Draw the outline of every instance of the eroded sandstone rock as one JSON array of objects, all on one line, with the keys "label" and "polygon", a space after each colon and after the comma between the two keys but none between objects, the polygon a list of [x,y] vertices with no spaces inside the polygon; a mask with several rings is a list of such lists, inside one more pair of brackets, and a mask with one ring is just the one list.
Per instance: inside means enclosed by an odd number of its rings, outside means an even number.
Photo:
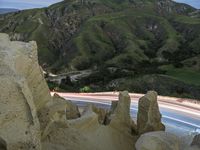
[{"label": "eroded sandstone rock", "polygon": [[184,149],[185,150],[200,150],[200,148],[196,146],[189,146]]},{"label": "eroded sandstone rock", "polygon": [[193,140],[191,144],[191,146],[195,146],[200,148],[200,134],[198,135],[196,135]]},{"label": "eroded sandstone rock", "polygon": [[135,146],[136,148],[136,150],[180,150],[180,145],[178,137],[175,136],[175,135],[161,131],[156,131],[158,132],[152,132],[146,133],[140,136],[140,137],[137,141]]},{"label": "eroded sandstone rock", "polygon": [[[18,149],[25,150],[29,149],[30,150],[34,149],[41,150],[40,131],[40,126],[39,121],[37,115],[37,109],[44,103],[42,98],[36,100],[35,95],[31,94],[34,87],[30,87],[31,81],[28,81],[29,76],[29,69],[36,69],[37,62],[34,62],[35,65],[32,66],[33,61],[37,52],[35,42],[31,42],[27,43],[21,42],[10,41],[8,35],[4,34],[0,34],[0,92],[1,90],[0,99],[0,134],[1,138],[5,141],[9,150],[14,150]],[[37,80],[37,76],[31,79],[33,80]],[[35,72],[41,72],[39,70]]]},{"label": "eroded sandstone rock", "polygon": [[67,122],[54,121],[49,127],[48,137],[47,135],[45,138],[44,140],[43,138],[43,144],[42,146],[44,150],[97,150],[97,148],[78,130],[75,128],[67,127],[69,126],[65,123]]},{"label": "eroded sandstone rock", "polygon": [[165,130],[165,126],[162,124],[161,120],[161,116],[158,105],[157,98],[157,93],[153,91],[149,91],[146,95],[139,99],[138,113],[137,118],[137,123],[138,133],[140,134],[152,131],[158,131]]},{"label": "eroded sandstone rock", "polygon": [[[120,92],[118,102],[113,103],[112,108],[109,113],[105,110],[94,106],[90,106],[85,110],[81,117],[79,112],[78,107],[71,102],[64,99],[57,95],[51,98],[47,85],[42,74],[42,71],[38,64],[37,55],[37,47],[35,42],[29,42],[29,43],[10,41],[8,35],[4,34],[0,34],[0,105],[0,149],[19,150],[56,150],[54,149],[64,150],[68,149],[73,150],[116,150],[120,149],[132,150],[135,139],[132,133],[136,134],[136,126],[130,115],[130,97],[128,92]],[[149,109],[149,114],[153,113],[150,109],[156,108],[154,103],[148,107]],[[109,114],[109,120],[105,127],[105,120]],[[154,123],[155,120],[151,118],[146,119]],[[150,125],[147,122],[146,125]]]},{"label": "eroded sandstone rock", "polygon": [[110,112],[113,114],[118,104],[118,101],[112,101],[111,104]]},{"label": "eroded sandstone rock", "polygon": [[80,117],[80,113],[78,107],[70,101],[68,100],[66,100],[58,95],[59,94],[54,94],[53,96],[53,100],[51,106],[50,105],[50,110],[52,114],[57,112],[58,114],[59,112],[60,118],[63,118],[64,116],[65,120],[80,118],[78,117]]},{"label": "eroded sandstone rock", "polygon": [[129,133],[129,128],[131,132],[131,127],[133,127],[133,122],[130,115],[130,106],[131,100],[129,95],[127,91],[123,91],[125,92],[120,92],[119,95],[119,100],[117,104],[116,105],[118,106],[113,106],[113,110],[110,111],[114,111],[113,112],[110,117],[111,120],[109,125],[112,127],[113,127],[119,130],[123,130],[125,131],[124,129],[126,128]]},{"label": "eroded sandstone rock", "polygon": [[88,106],[83,112],[80,118],[75,119],[71,120],[68,120],[68,124],[72,127],[82,130],[92,128],[94,128],[100,125],[99,122],[99,118],[98,114],[95,113],[93,109],[93,105],[88,105]]},{"label": "eroded sandstone rock", "polygon": [[0,136],[0,150],[7,150],[7,144],[5,140],[3,140]]},{"label": "eroded sandstone rock", "polygon": [[118,104],[118,101],[113,101],[112,100],[111,105],[109,112],[106,114],[104,122],[104,125],[109,125],[113,116],[113,114]]},{"label": "eroded sandstone rock", "polygon": [[93,105],[92,106],[93,113],[94,111],[98,116],[98,120],[100,124],[105,124],[107,115],[108,115],[109,111],[105,109],[97,107]]},{"label": "eroded sandstone rock", "polygon": [[[20,76],[24,77],[26,81],[31,93],[32,93],[33,101],[36,107],[36,108],[38,112],[41,108],[45,107],[46,103],[50,101],[51,97],[49,89],[44,78],[42,70],[38,63],[37,47],[36,42],[32,42],[34,41],[28,43],[13,41],[12,42],[8,41],[7,42],[3,41],[5,42],[1,42],[2,47],[7,47],[7,52],[13,56],[10,58],[13,63],[14,72]],[[11,48],[13,53],[12,54],[8,52],[11,52]],[[5,45],[10,45],[8,46]]]},{"label": "eroded sandstone rock", "polygon": [[[80,117],[80,113],[78,107],[70,101],[68,100],[66,100],[55,93],[53,96],[53,97],[52,101],[48,103],[48,107],[46,107],[41,110],[41,114],[45,115],[41,118],[43,118],[43,122],[47,122],[46,123],[43,133],[42,131],[42,139],[44,139],[49,133],[51,129],[52,125],[54,125],[56,121],[57,126],[59,123],[64,124],[64,121],[67,127],[67,120],[79,118]],[[49,121],[48,118],[51,118]],[[44,120],[47,119],[46,121]]]}]

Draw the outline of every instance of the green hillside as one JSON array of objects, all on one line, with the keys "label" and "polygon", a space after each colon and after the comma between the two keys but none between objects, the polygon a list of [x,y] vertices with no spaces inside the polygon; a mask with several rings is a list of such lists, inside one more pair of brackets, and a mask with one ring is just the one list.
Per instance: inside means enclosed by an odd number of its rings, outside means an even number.
[{"label": "green hillside", "polygon": [[[196,9],[184,4],[179,4],[169,0],[109,0],[85,0],[81,1],[77,0],[67,0],[43,9],[36,9],[23,11],[12,14],[4,15],[0,15],[0,32],[4,32],[9,33],[11,39],[26,41],[35,40],[38,44],[38,52],[40,65],[47,70],[56,73],[60,73],[79,70],[86,70],[90,69],[94,72],[90,76],[70,85],[70,90],[78,90],[87,85],[94,91],[117,90],[129,89],[131,91],[144,92],[147,90],[145,83],[149,83],[150,78],[155,83],[166,83],[162,81],[168,81],[161,89],[159,94],[166,95],[186,96],[187,97],[200,98],[199,84],[200,74],[200,67],[196,64],[188,66],[188,61],[200,54],[200,19],[196,13]],[[159,86],[152,86],[147,89],[153,89],[158,90]],[[69,90],[69,85],[65,84],[61,87]],[[138,85],[137,81],[144,83],[142,87]],[[184,89],[176,92],[176,87]],[[174,93],[169,89],[175,89]],[[191,91],[191,87],[196,90]],[[166,67],[166,65],[171,66],[173,67]]]}]

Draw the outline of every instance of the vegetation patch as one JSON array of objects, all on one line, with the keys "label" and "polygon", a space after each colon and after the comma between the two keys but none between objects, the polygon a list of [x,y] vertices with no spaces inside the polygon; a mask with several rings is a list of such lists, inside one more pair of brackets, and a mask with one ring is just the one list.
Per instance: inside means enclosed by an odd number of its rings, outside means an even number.
[{"label": "vegetation patch", "polygon": [[182,81],[186,83],[200,86],[200,72],[198,71],[194,71],[190,69],[186,68],[175,68],[175,67],[171,65],[166,65],[168,66],[162,66],[161,69],[165,71],[166,71],[166,75],[170,76],[178,80]]}]

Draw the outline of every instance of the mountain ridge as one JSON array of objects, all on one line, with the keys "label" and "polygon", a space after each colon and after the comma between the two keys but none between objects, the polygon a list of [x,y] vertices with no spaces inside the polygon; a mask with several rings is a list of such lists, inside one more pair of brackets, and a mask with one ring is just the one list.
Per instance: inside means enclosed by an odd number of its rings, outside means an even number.
[{"label": "mountain ridge", "polygon": [[[188,5],[176,3],[170,0],[144,0],[139,2],[134,0],[128,0],[124,1],[118,0],[110,0],[72,1],[64,1],[53,5],[47,8],[39,9],[34,9],[1,16],[0,20],[6,20],[0,23],[0,32],[4,32],[9,33],[11,39],[25,41],[36,40],[38,44],[39,61],[45,70],[53,72],[67,72],[75,70],[82,70],[89,69],[96,70],[94,74],[88,78],[73,86],[75,90],[85,85],[94,86],[93,90],[110,90],[108,85],[117,79],[126,78],[131,78],[136,79],[145,75],[160,74],[169,75],[170,67],[163,66],[170,65],[184,69],[186,68],[195,72],[200,72],[199,62],[195,58],[195,63],[191,64],[195,56],[200,56],[200,48],[198,45],[200,30],[200,19],[198,15],[198,10]],[[185,83],[187,88],[183,90],[182,94],[190,95],[189,84]],[[110,74],[103,77],[99,77],[104,71]],[[130,86],[130,90],[139,90]],[[160,94],[166,94],[162,90]],[[147,91],[143,88],[142,92]],[[83,81],[88,79],[89,82]]]},{"label": "mountain ridge", "polygon": [[13,12],[20,11],[18,9],[10,8],[0,8],[0,14],[4,14]]}]

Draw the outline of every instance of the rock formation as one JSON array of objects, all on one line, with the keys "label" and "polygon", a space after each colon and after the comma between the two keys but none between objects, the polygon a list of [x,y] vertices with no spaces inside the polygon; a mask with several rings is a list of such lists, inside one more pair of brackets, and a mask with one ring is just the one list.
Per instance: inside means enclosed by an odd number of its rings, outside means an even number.
[{"label": "rock formation", "polygon": [[179,139],[175,135],[161,131],[157,131],[159,132],[152,132],[141,135],[139,139],[137,140],[136,145],[136,150],[180,150]]},{"label": "rock formation", "polygon": [[36,58],[37,50],[36,43],[34,42],[25,43],[19,42],[14,42],[10,41],[8,35],[4,34],[0,34],[0,92],[1,90],[0,99],[0,135],[7,145],[7,149],[11,150],[22,149],[20,150],[34,149],[41,150],[40,133],[40,127],[39,120],[37,116],[37,110],[43,107],[43,106],[47,100],[46,98],[50,92],[47,92],[47,95],[43,95],[42,93],[44,89],[48,90],[46,84],[43,85],[44,81],[42,74],[37,63],[37,56]]},{"label": "rock formation", "polygon": [[[16,83],[21,86],[22,90],[21,91],[26,94],[25,95],[24,97],[33,105],[35,105],[30,108],[35,113],[37,113],[40,121],[41,127],[43,129],[46,125],[46,120],[50,120],[47,115],[44,120],[41,110],[43,110],[46,106],[49,101],[51,101],[51,97],[48,86],[47,85],[43,76],[42,70],[38,64],[37,47],[36,43],[32,41],[33,42],[26,43],[14,41],[10,41],[8,35],[2,34],[0,35],[1,41],[0,47],[1,51],[1,70],[2,76],[10,77],[13,76],[14,80],[20,83]],[[17,92],[18,90],[14,91]],[[6,90],[9,91],[9,89]],[[25,93],[30,93],[28,94]]]},{"label": "rock formation", "polygon": [[134,123],[130,117],[130,98],[127,91],[120,93],[119,102],[113,111],[110,123],[105,127],[104,122],[108,111],[92,106],[91,106],[81,114],[79,112],[78,107],[71,102],[65,100],[56,94],[52,98],[46,83],[43,77],[42,71],[38,64],[37,57],[37,47],[35,42],[26,43],[22,42],[10,41],[8,35],[4,34],[0,34],[0,88],[1,92],[0,97],[0,145],[1,149],[5,149],[14,150],[18,149],[25,150],[53,150],[55,149],[64,150],[68,149],[73,150],[89,150],[93,149],[100,150],[116,150],[126,148],[126,150],[131,150],[134,146],[134,138],[130,131],[131,131]]},{"label": "rock formation", "polygon": [[7,150],[7,145],[5,141],[1,138],[0,139],[0,150]]},{"label": "rock formation", "polygon": [[53,150],[53,148],[62,149],[60,150],[65,150],[66,147],[71,150],[92,150],[90,149],[99,150],[120,150],[124,148],[127,150],[132,150],[134,147],[134,142],[135,138],[132,136],[130,132],[126,132],[131,130],[131,128],[123,128],[123,126],[120,127],[121,122],[117,121],[113,122],[113,126],[108,125],[106,126],[100,122],[98,122],[103,120],[102,117],[103,116],[101,112],[97,108],[92,105],[89,105],[83,112],[80,117],[75,119],[69,120],[66,121],[68,122],[55,121],[51,123],[49,127],[45,137],[43,140],[43,145],[44,149]]},{"label": "rock formation", "polygon": [[110,112],[113,114],[118,104],[118,101],[112,101],[111,104]]},{"label": "rock formation", "polygon": [[200,148],[200,134],[198,135],[196,135],[193,140],[191,144],[191,146],[195,146],[199,148]]},{"label": "rock formation", "polygon": [[188,147],[183,150],[198,150],[200,149],[196,146],[191,146],[193,147]]},{"label": "rock formation", "polygon": [[[78,107],[71,102],[66,100],[55,94],[51,97],[48,87],[43,77],[42,70],[38,64],[37,55],[37,47],[35,42],[26,43],[22,42],[10,41],[9,36],[5,34],[0,34],[0,120],[0,149],[5,150],[56,150],[92,150],[133,150],[135,142],[138,136],[135,135],[139,132],[139,134],[151,131],[164,130],[164,126],[161,122],[161,115],[159,111],[156,92],[149,92],[139,100],[139,108],[137,124],[131,119],[130,112],[130,106],[131,100],[127,91],[121,92],[119,94],[119,101],[113,102],[110,110],[105,110],[91,105],[80,114]],[[154,143],[148,147],[156,150],[160,150],[163,146],[169,148],[168,150],[175,150],[178,146],[178,142],[174,136],[163,132],[156,132],[142,135],[136,145],[137,150],[143,150],[150,142]],[[198,146],[198,137],[196,141],[194,138],[194,144]],[[160,142],[162,145],[158,146]]]},{"label": "rock formation", "polygon": [[80,118],[75,119],[71,120],[68,121],[69,125],[72,127],[82,130],[94,128],[100,125],[99,122],[99,118],[98,114],[95,113],[93,109],[93,106],[91,105],[89,105],[83,112]]},{"label": "rock formation", "polygon": [[123,126],[125,127],[126,125],[129,129],[131,123],[130,110],[130,104],[131,102],[130,97],[127,91],[125,91],[120,93],[119,94],[119,100],[117,104],[116,108],[115,108],[111,118],[110,126],[116,126],[114,127],[119,126],[116,128],[119,128]]},{"label": "rock formation", "polygon": [[165,130],[165,126],[161,123],[161,116],[158,105],[157,98],[157,93],[153,91],[149,91],[146,95],[139,99],[138,113],[137,118],[137,123],[138,133],[140,134],[152,131],[156,131]]},{"label": "rock formation", "polygon": [[105,121],[106,123],[106,118],[109,112],[108,110],[101,108],[99,108],[93,105],[92,108],[94,113],[95,112],[98,116],[98,120],[100,124],[106,124]]},{"label": "rock formation", "polygon": [[80,113],[78,107],[70,101],[68,100],[66,100],[58,95],[59,94],[54,94],[53,96],[53,100],[51,106],[48,108],[50,108],[50,112],[53,113],[59,113],[61,119],[62,118],[66,120],[71,119],[75,119],[79,117],[80,117]]},{"label": "rock formation", "polygon": [[110,124],[111,118],[118,104],[118,101],[112,101],[111,104],[110,111],[106,114],[104,124],[106,125]]},{"label": "rock formation", "polygon": [[65,122],[63,124],[60,122],[54,122],[51,127],[52,128],[49,128],[51,132],[49,133],[48,138],[44,139],[43,144],[43,150],[98,150],[95,145],[91,142],[90,142],[88,138],[87,138],[77,130],[72,128],[67,127]]}]

